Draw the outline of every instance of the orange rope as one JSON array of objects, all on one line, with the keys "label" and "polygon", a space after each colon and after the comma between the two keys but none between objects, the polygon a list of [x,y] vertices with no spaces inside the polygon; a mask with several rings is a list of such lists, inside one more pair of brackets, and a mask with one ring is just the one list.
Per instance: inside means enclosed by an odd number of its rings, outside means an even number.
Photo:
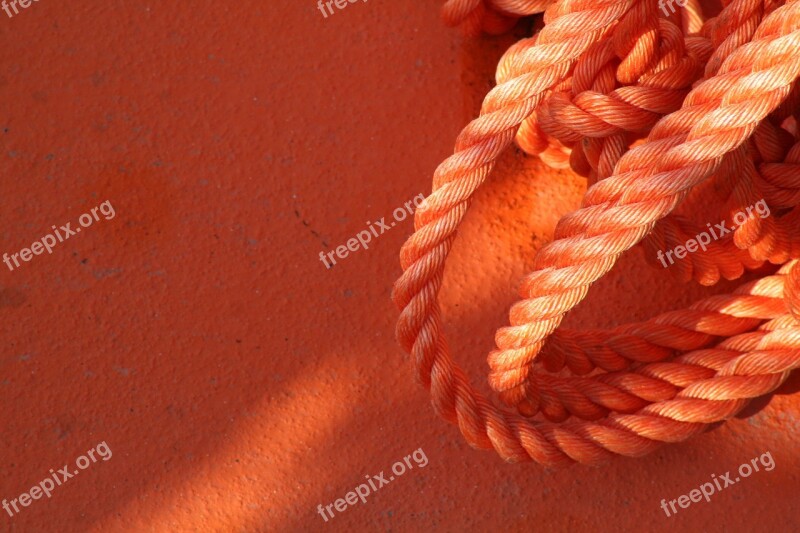
[{"label": "orange rope", "polygon": [[[697,1],[666,15],[650,0],[560,0],[549,4],[519,0],[448,0],[442,13],[448,24],[462,24],[468,32],[509,29],[509,20],[544,11],[545,26],[538,34],[513,44],[498,64],[497,85],[486,97],[479,116],[460,133],[453,154],[435,170],[432,192],[415,213],[415,232],[401,249],[402,274],[392,295],[401,312],[397,328],[398,340],[414,359],[418,378],[430,390],[436,413],[457,425],[472,446],[495,449],[507,461],[533,460],[542,464],[595,463],[614,455],[641,456],[663,443],[682,441],[739,412],[751,399],[774,391],[800,363],[800,204],[799,59],[795,57],[800,40],[800,1],[732,0],[717,17],[705,20]],[[449,250],[475,191],[488,176],[501,152],[515,139],[523,150],[556,167],[569,166],[590,181],[581,208],[559,220],[553,241],[540,249],[509,314],[510,325],[496,332],[496,350],[489,354],[490,385],[517,414],[499,409],[474,388],[451,357],[442,331],[438,295]],[[641,243],[651,256],[685,242],[699,231],[697,225],[679,211],[684,198],[700,196],[712,208],[710,222],[728,221],[763,198],[773,214],[767,218],[748,213],[730,233],[672,266],[669,274],[710,285],[722,278],[735,279],[767,262],[781,266],[779,272],[745,284],[731,294],[709,297],[685,309],[606,331],[569,331],[558,328],[565,315],[586,297],[589,287],[612,268],[620,254]]]},{"label": "orange rope", "polygon": [[447,26],[454,26],[461,25],[466,35],[476,35],[482,32],[493,34],[503,33],[509,29],[515,24],[519,17],[543,12],[551,0],[448,0],[442,10],[442,18]]}]

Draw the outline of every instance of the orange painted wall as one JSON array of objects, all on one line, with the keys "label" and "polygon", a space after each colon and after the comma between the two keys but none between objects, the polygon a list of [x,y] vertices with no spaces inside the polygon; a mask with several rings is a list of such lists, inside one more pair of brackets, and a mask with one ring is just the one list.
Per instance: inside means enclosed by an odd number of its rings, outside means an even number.
[{"label": "orange painted wall", "polygon": [[[439,23],[439,0],[359,2],[324,20],[313,1],[165,2],[40,0],[11,19],[0,13],[0,252],[13,253],[108,199],[117,216],[97,223],[11,272],[0,263],[0,429],[0,497],[10,500],[103,441],[114,452],[12,517],[0,509],[0,531],[591,531],[674,530],[787,531],[797,527],[799,379],[793,378],[773,397],[712,432],[638,460],[618,460],[602,467],[549,471],[533,465],[507,465],[491,453],[470,450],[455,428],[434,417],[426,391],[415,383],[410,362],[393,338],[397,312],[388,297],[399,271],[398,249],[412,229],[408,219],[328,271],[317,258],[430,187],[430,177],[492,84],[496,62],[507,46],[527,31],[523,23],[514,35],[468,40]],[[452,254],[442,298],[453,354],[485,388],[485,357],[536,249],[549,240],[558,217],[579,205],[584,181],[511,150],[480,193]],[[639,249],[628,254],[569,319],[570,325],[605,326],[684,306],[709,290],[673,282],[646,265]],[[658,506],[768,450],[777,465],[667,519]],[[429,460],[325,523],[316,506],[327,505],[420,447]]]}]

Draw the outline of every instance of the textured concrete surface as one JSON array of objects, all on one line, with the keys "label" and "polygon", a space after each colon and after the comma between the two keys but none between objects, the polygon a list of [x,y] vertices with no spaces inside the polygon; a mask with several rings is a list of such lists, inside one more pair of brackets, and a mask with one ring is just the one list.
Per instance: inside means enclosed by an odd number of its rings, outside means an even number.
[{"label": "textured concrete surface", "polygon": [[[11,517],[0,509],[0,530],[18,532],[81,531],[590,531],[674,530],[784,531],[797,528],[797,378],[740,418],[702,436],[639,460],[617,460],[605,466],[551,471],[532,465],[512,465],[466,446],[456,429],[433,416],[426,391],[415,383],[409,360],[394,341],[395,310],[388,297],[399,272],[398,249],[412,229],[408,219],[328,271],[317,258],[430,187],[430,176],[491,86],[496,61],[515,36],[468,41],[439,23],[439,1],[373,1],[351,5],[325,20],[312,0],[285,2],[135,2],[126,0],[71,2],[41,0],[10,19],[0,12],[0,252],[13,253],[108,199],[117,212],[11,272],[0,263],[0,307],[3,348],[0,354],[0,498],[15,498],[103,441],[114,452]],[[479,195],[452,254],[442,299],[453,352],[478,383],[485,384],[485,357],[536,249],[549,239],[558,217],[578,205],[584,184],[511,150]],[[705,291],[660,277],[635,250],[569,319],[570,325],[605,326],[685,305]],[[658,505],[662,498],[674,498],[769,450],[776,469],[759,473],[668,519]],[[428,460],[325,523],[317,511],[421,447]]]}]

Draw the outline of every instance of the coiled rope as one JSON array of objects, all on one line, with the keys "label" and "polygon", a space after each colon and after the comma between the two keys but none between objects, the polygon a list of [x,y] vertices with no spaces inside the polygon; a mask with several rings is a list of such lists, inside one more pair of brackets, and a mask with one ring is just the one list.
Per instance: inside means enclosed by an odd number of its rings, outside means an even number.
[{"label": "coiled rope", "polygon": [[[412,355],[419,381],[430,389],[435,412],[457,425],[471,446],[495,449],[506,461],[535,461],[542,464],[596,463],[614,455],[642,456],[663,443],[682,441],[739,412],[754,398],[775,391],[800,364],[800,135],[798,129],[800,58],[800,1],[733,0],[716,17],[705,20],[697,1],[666,15],[654,0],[448,0],[442,13],[447,24],[463,26],[468,33],[506,31],[518,17],[544,12],[544,29],[510,47],[498,65],[496,87],[485,97],[480,114],[457,137],[454,153],[435,170],[432,191],[415,213],[415,231],[401,250],[402,273],[392,295],[401,312],[397,327],[398,342]],[[496,332],[496,349],[489,354],[490,386],[514,412],[497,407],[472,386],[452,357],[442,331],[438,295],[448,254],[474,194],[492,170],[497,158],[512,142],[554,167],[570,167],[589,181],[581,207],[558,221],[553,241],[537,251],[533,271],[521,281],[520,300],[510,308],[509,325]],[[611,270],[622,253],[640,244],[647,252],[672,248],[698,231],[693,222],[673,211],[690,195],[701,195],[712,221],[725,220],[763,198],[773,215],[763,219],[752,213],[730,233],[667,270],[683,279],[710,285],[722,278],[734,279],[767,263],[780,266],[775,273],[745,284],[730,294],[710,297],[684,309],[606,331],[570,331],[558,329],[565,315],[585,298],[591,285]]]}]

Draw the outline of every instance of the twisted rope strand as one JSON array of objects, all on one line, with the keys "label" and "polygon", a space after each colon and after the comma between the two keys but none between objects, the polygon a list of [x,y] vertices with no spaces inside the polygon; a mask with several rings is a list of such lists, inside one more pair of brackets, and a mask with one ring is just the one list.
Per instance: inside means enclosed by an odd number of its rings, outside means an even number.
[{"label": "twisted rope strand", "polygon": [[[719,166],[722,157],[745,141],[757,123],[778,106],[800,71],[800,63],[789,57],[789,50],[800,43],[800,17],[789,18],[795,23],[783,25],[770,24],[770,18],[786,8],[791,16],[800,14],[794,2],[775,12],[766,19],[756,35],[760,39],[735,51],[720,68],[720,75],[701,84],[689,94],[683,108],[659,122],[653,129],[647,143],[628,151],[616,167],[617,175],[599,183],[587,192],[588,206],[563,218],[556,229],[556,240],[540,250],[536,258],[535,271],[526,278],[520,291],[525,299],[514,305],[510,314],[511,326],[499,329],[496,338],[497,349],[489,355],[493,386],[508,404],[516,404],[521,398],[521,384],[528,374],[528,366],[540,351],[543,342],[559,324],[564,314],[584,298],[590,284],[610,270],[619,255],[640,241],[652,228],[653,224],[673,210],[689,189],[701,182]],[[763,52],[779,59],[770,63],[752,56]],[[719,95],[723,80],[727,89]],[[745,58],[749,59],[752,68],[746,68]]]}]

